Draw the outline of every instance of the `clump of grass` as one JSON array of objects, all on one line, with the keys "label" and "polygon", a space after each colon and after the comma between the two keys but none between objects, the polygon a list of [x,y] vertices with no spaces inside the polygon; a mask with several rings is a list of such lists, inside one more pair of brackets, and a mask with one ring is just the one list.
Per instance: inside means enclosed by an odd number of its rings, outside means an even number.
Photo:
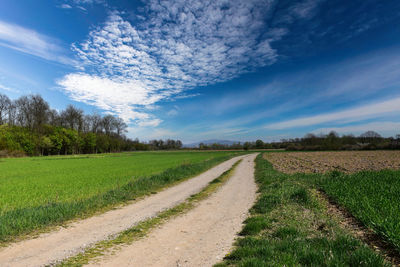
[{"label": "clump of grass", "polygon": [[[172,163],[171,159],[176,155],[174,167],[166,168],[161,172],[151,175],[146,175],[119,182],[115,184],[109,176],[110,183],[103,184],[103,188],[98,193],[79,198],[74,192],[70,192],[74,186],[73,182],[81,183],[85,182],[84,177],[78,176],[71,180],[71,185],[65,184],[55,196],[50,198],[37,190],[42,187],[35,188],[38,183],[32,182],[29,189],[25,188],[27,180],[23,176],[21,179],[15,178],[14,183],[21,184],[21,188],[30,191],[26,194],[36,194],[43,198],[40,205],[30,206],[28,200],[22,200],[23,195],[18,197],[15,192],[9,192],[0,196],[0,203],[4,204],[0,209],[0,244],[8,242],[19,236],[43,229],[49,226],[58,225],[75,218],[82,218],[107,209],[119,204],[156,191],[166,186],[198,174],[233,156],[233,153],[227,154],[205,154],[201,155],[179,152],[167,153],[149,154],[141,153],[146,160],[152,159],[161,163],[166,160]],[[81,167],[81,159],[70,161],[61,160],[65,165],[67,170],[77,165]],[[136,153],[134,158],[124,155],[115,159],[126,163],[135,164]],[[179,165],[185,155],[189,158],[195,157],[194,162]],[[99,168],[90,172],[92,176],[96,176],[104,166],[98,166]],[[91,177],[85,186],[91,185],[96,186],[95,180]],[[47,181],[48,177],[37,177],[39,183]],[[100,162],[107,162],[106,166],[113,168],[106,157]],[[21,199],[17,204],[12,203],[16,197]],[[41,160],[34,159],[35,164],[42,164]],[[83,166],[92,159],[84,159]],[[54,178],[59,179],[66,176],[68,181],[68,174]],[[51,180],[49,187],[56,181]],[[143,164],[140,168],[145,168],[147,164]],[[114,156],[111,163],[116,163]],[[117,167],[123,168],[118,162]],[[23,175],[29,174],[23,170]],[[125,167],[128,174],[129,167]],[[49,167],[46,161],[45,166]],[[18,169],[13,171],[18,173]],[[60,193],[63,197],[58,197]],[[1,179],[0,184],[3,185]]]},{"label": "clump of grass", "polygon": [[273,194],[267,193],[263,193],[261,196],[259,201],[254,205],[253,210],[258,213],[263,214],[263,213],[267,213],[274,209],[280,204],[281,204],[281,198],[278,196]]},{"label": "clump of grass", "polygon": [[314,193],[315,182],[319,177],[311,174],[299,174],[291,175],[278,172],[273,169],[271,164],[259,155],[256,159],[256,177],[261,195],[251,211],[252,215],[246,221],[241,234],[245,237],[237,239],[235,248],[225,259],[223,263],[215,266],[226,266],[230,265],[239,266],[387,266],[382,257],[376,253],[360,241],[354,238],[339,226],[337,222],[328,216],[325,208]]},{"label": "clump of grass", "polygon": [[257,234],[270,225],[270,222],[263,216],[252,216],[254,217],[250,217],[245,221],[245,225],[244,227],[240,233],[240,235],[244,236],[249,235],[255,235]]},{"label": "clump of grass", "polygon": [[296,237],[298,234],[299,233],[295,227],[291,226],[285,226],[277,229],[273,234],[274,237],[281,239],[287,239],[291,237]]},{"label": "clump of grass", "polygon": [[372,229],[385,240],[389,242],[400,252],[400,171],[390,170],[384,170],[380,171],[365,171],[353,174],[345,174],[336,172],[325,175],[319,184],[326,193],[329,196],[340,205],[344,207],[361,222]]}]

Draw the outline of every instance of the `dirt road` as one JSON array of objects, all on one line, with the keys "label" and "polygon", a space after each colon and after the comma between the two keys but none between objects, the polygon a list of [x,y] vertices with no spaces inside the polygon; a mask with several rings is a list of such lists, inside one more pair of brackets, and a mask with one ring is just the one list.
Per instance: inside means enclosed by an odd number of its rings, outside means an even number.
[{"label": "dirt road", "polygon": [[139,222],[155,216],[160,212],[170,208],[182,202],[190,196],[197,193],[211,181],[219,176],[240,159],[245,158],[250,156],[239,156],[218,165],[198,176],[138,201],[115,210],[112,210],[103,214],[73,223],[66,228],[62,228],[49,233],[43,234],[37,238],[27,240],[12,244],[8,247],[0,249],[0,266],[10,266],[14,267],[23,266],[44,266],[61,260],[76,254],[86,247],[119,233],[135,225]]},{"label": "dirt road", "polygon": [[237,232],[241,229],[243,221],[246,217],[249,209],[255,201],[256,193],[256,185],[254,181],[254,160],[256,155],[252,154],[246,157],[237,167],[233,175],[223,187],[188,213],[169,221],[157,229],[151,232],[148,237],[135,242],[116,253],[90,265],[93,266],[187,266],[211,266],[219,261],[229,252]]}]

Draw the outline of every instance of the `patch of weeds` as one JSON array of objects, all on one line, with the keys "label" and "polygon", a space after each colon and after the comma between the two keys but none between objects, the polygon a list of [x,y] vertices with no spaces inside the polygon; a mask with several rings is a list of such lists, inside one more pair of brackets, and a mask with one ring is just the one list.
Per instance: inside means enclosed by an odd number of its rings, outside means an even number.
[{"label": "patch of weeds", "polygon": [[297,202],[302,205],[309,205],[311,202],[309,194],[307,190],[308,189],[302,188],[298,188],[290,195],[290,199]]}]

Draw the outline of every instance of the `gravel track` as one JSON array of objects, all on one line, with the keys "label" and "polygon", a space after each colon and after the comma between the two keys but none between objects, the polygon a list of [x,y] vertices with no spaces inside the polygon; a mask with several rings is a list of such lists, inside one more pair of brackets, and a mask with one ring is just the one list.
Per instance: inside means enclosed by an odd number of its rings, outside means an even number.
[{"label": "gravel track", "polygon": [[40,235],[38,238],[26,240],[12,244],[5,248],[0,249],[0,266],[10,266],[14,267],[23,266],[43,266],[51,264],[77,254],[87,247],[92,245],[97,242],[104,240],[132,227],[142,221],[155,216],[162,211],[166,210],[173,207],[182,202],[190,196],[199,192],[211,181],[219,176],[224,172],[231,168],[233,164],[239,160],[249,156],[239,156],[224,162],[197,176],[172,187],[170,187],[156,194],[114,210],[82,220],[72,223],[66,228],[60,228],[54,231]]},{"label": "gravel track", "polygon": [[210,266],[221,261],[231,248],[237,233],[241,230],[243,222],[248,215],[248,211],[255,201],[257,188],[254,179],[254,160],[257,154],[253,154],[246,157],[236,168],[231,178],[215,193],[205,200],[200,202],[195,208],[180,216],[170,220],[158,228],[154,230],[146,237],[123,248],[114,255],[109,255],[89,265],[94,266],[166,266]]}]

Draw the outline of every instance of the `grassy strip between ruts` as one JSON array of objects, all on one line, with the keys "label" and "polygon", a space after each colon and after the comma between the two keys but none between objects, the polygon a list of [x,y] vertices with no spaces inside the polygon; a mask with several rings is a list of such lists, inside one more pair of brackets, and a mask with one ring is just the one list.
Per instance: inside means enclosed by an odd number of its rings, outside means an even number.
[{"label": "grassy strip between ruts", "polygon": [[193,195],[184,202],[172,208],[162,212],[156,217],[146,220],[131,228],[120,233],[117,237],[102,241],[87,249],[83,252],[75,256],[68,258],[55,266],[81,266],[88,263],[103,255],[115,253],[123,245],[129,244],[137,240],[146,236],[151,230],[167,221],[167,220],[186,212],[195,207],[196,203],[206,198],[216,191],[220,187],[230,178],[234,170],[241,161],[240,159],[227,171],[220,176],[209,183],[203,190],[198,193]]},{"label": "grassy strip between ruts", "polygon": [[384,240],[390,243],[396,249],[398,254],[400,253],[400,171],[396,170],[383,170],[381,171],[365,171],[352,174],[345,174],[338,172],[333,172],[323,178],[319,184],[326,194],[341,206],[346,208],[352,215],[365,225],[373,230]]},{"label": "grassy strip between ruts", "polygon": [[235,249],[225,257],[225,261],[215,266],[225,266],[229,265],[242,266],[387,266],[383,258],[339,226],[338,222],[327,214],[326,205],[319,197],[315,189],[315,181],[319,179],[319,175],[296,174],[290,175],[275,171],[270,163],[259,155],[256,159],[256,179],[259,186],[260,196],[258,200],[251,210],[251,216],[246,220],[245,225],[240,235],[244,237],[237,240]]},{"label": "grassy strip between ruts", "polygon": [[72,219],[89,217],[97,212],[103,212],[123,203],[145,195],[190,178],[220,163],[238,155],[239,154],[233,154],[228,156],[216,157],[202,162],[185,164],[175,168],[170,168],[159,174],[153,175],[149,177],[139,177],[126,184],[102,194],[96,195],[90,198],[71,202],[50,202],[45,205],[8,211],[0,214],[0,245],[6,245],[18,237],[23,238],[33,233],[37,234],[47,230],[53,226],[62,224]]}]

